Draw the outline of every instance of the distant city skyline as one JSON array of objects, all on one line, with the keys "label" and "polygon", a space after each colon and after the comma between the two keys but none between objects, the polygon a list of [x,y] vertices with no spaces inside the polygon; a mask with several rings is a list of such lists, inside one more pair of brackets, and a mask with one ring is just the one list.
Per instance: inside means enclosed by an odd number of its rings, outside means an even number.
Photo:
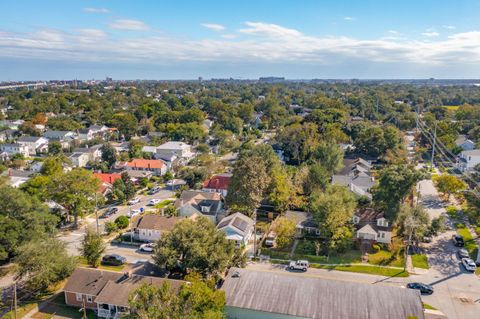
[{"label": "distant city skyline", "polygon": [[66,79],[103,79],[108,76],[117,79],[170,79],[223,78],[254,79],[264,76],[280,76],[288,79],[337,78],[381,79],[450,78],[480,78],[480,1],[466,0],[457,1],[409,0],[398,2],[374,0],[356,1],[290,1],[274,0],[229,2],[220,0],[192,1],[110,1],[106,0],[64,1],[55,0],[43,2],[26,0],[3,3],[0,15],[0,81]]}]

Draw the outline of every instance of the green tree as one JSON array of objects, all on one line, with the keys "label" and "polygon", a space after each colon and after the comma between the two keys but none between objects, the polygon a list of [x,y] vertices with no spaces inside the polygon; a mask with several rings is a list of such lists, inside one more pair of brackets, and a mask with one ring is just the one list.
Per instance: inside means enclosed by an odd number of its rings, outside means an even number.
[{"label": "green tree", "polygon": [[289,208],[290,204],[291,193],[292,183],[289,174],[283,166],[278,166],[273,169],[271,177],[272,179],[272,185],[268,197],[270,201],[274,206],[276,210],[283,213]]},{"label": "green tree", "polygon": [[438,190],[450,199],[451,195],[459,192],[466,189],[467,187],[466,183],[461,180],[455,176],[448,174],[442,174],[434,177],[433,176],[433,180]]},{"label": "green tree", "polygon": [[327,172],[331,175],[339,171],[343,166],[343,157],[344,153],[338,144],[320,143],[315,152],[314,156],[320,164],[324,167]]},{"label": "green tree", "polygon": [[156,264],[161,267],[165,266],[169,270],[179,267],[186,271],[187,270],[197,272],[206,277],[217,275],[223,272],[228,265],[234,253],[234,246],[233,242],[227,240],[223,232],[216,229],[215,225],[205,218],[201,217],[195,220],[185,219],[176,224],[170,232],[161,237],[157,244],[154,255],[154,259]]},{"label": "green tree", "polygon": [[310,207],[314,220],[318,223],[321,234],[326,238],[326,245],[329,254],[332,251],[340,251],[346,248],[353,233],[350,224],[352,218],[356,207],[356,200],[350,191],[345,187],[337,185],[333,185],[327,188],[325,192],[316,191],[311,195],[310,202]]},{"label": "green tree", "polygon": [[106,233],[109,234],[113,233],[118,230],[118,225],[113,221],[106,221],[104,224],[104,228]]},{"label": "green tree", "polygon": [[319,144],[319,140],[318,127],[312,123],[306,123],[302,124],[296,123],[282,129],[277,135],[276,140],[283,150],[286,157],[295,163],[301,163],[308,159],[316,150]]},{"label": "green tree", "polygon": [[125,229],[129,226],[130,222],[129,218],[127,216],[121,215],[123,216],[118,216],[114,221],[118,228],[121,229]]},{"label": "green tree", "polygon": [[430,224],[430,220],[428,214],[422,206],[418,206],[412,207],[408,204],[404,204],[400,206],[400,210],[396,222],[397,226],[397,235],[401,236],[407,239],[409,238],[413,241],[420,241],[426,234],[429,228]]},{"label": "green tree", "polygon": [[57,141],[52,141],[48,143],[48,154],[53,156],[61,154],[63,152],[61,143]]},{"label": "green tree", "polygon": [[59,240],[54,238],[44,238],[41,240],[32,240],[18,247],[18,254],[14,261],[18,267],[16,274],[18,278],[25,280],[29,290],[36,291],[45,291],[53,285],[68,277],[72,272],[76,266],[76,261],[74,256],[70,256],[66,249],[66,244]]},{"label": "green tree", "polygon": [[286,217],[279,217],[274,223],[272,229],[277,235],[276,239],[276,243],[279,248],[284,248],[289,246],[293,241],[296,229],[296,224],[290,219]]},{"label": "green tree", "polygon": [[395,220],[401,204],[407,196],[411,193],[413,188],[422,177],[422,174],[409,165],[390,165],[379,172],[378,184],[373,188],[373,199],[380,208],[386,212],[386,217],[390,220]]},{"label": "green tree", "polygon": [[101,150],[102,154],[101,159],[102,157],[102,161],[106,162],[109,168],[113,167],[113,166],[116,162],[117,161],[116,150],[110,143],[105,143],[107,144],[102,145]]},{"label": "green tree", "polygon": [[91,229],[87,229],[84,236],[82,240],[81,246],[79,250],[81,254],[85,259],[90,266],[96,268],[100,265],[101,256],[104,251],[106,247],[101,236]]}]

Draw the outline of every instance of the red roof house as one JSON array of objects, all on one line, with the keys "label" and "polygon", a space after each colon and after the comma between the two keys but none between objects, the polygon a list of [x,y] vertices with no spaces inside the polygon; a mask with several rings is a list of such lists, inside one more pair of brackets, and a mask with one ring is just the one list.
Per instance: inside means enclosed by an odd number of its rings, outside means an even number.
[{"label": "red roof house", "polygon": [[229,182],[232,175],[233,174],[220,174],[214,176],[208,180],[204,181],[203,186],[203,191],[216,192],[220,193],[224,196],[228,195],[227,194]]},{"label": "red roof house", "polygon": [[113,185],[113,183],[117,180],[121,178],[121,174],[115,173],[94,173],[93,175],[104,183],[108,183]]}]

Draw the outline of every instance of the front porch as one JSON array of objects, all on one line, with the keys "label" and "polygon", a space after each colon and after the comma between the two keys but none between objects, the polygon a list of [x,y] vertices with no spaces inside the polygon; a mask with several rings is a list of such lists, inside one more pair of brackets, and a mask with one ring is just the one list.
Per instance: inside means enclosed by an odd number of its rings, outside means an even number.
[{"label": "front porch", "polygon": [[116,319],[120,318],[122,314],[127,314],[129,311],[127,307],[119,306],[107,304],[97,304],[97,316],[101,318],[112,319]]}]

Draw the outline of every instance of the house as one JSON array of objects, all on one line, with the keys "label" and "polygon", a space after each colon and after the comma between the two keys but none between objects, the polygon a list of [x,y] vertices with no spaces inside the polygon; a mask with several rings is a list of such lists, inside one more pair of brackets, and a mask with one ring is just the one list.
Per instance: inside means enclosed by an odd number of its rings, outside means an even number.
[{"label": "house", "polygon": [[357,240],[365,242],[365,241],[372,244],[376,242],[390,244],[392,237],[392,226],[390,221],[385,218],[383,212],[379,212],[371,208],[365,208],[363,209],[358,209],[354,214],[352,221],[356,229],[356,236]]},{"label": "house", "polygon": [[228,319],[271,319],[275,318],[290,319],[310,318],[321,319],[345,318],[364,319],[401,319],[412,318],[425,319],[423,305],[420,293],[416,290],[384,285],[378,285],[293,275],[287,273],[258,271],[231,267],[220,289],[225,292],[226,304],[224,308]]},{"label": "house", "polygon": [[51,142],[52,141],[60,142],[62,146],[62,148],[66,148],[70,147],[72,142],[76,139],[77,139],[77,135],[75,132],[71,131],[58,131],[48,130],[44,133],[43,137],[47,139]]},{"label": "house", "polygon": [[195,154],[192,150],[192,146],[188,144],[183,142],[169,141],[157,147],[156,154],[156,158],[158,158],[168,162],[173,162],[177,158],[185,162],[193,158]]},{"label": "house", "polygon": [[121,174],[115,173],[93,173],[94,177],[98,178],[101,182],[106,183],[113,184],[116,180],[121,179]]},{"label": "house", "polygon": [[8,143],[4,144],[0,144],[0,150],[1,152],[6,154],[7,157],[11,157],[11,156],[16,154],[20,154],[25,157],[28,157],[30,153],[27,146],[17,143]]},{"label": "house", "polygon": [[172,179],[166,183],[166,188],[173,191],[177,190],[186,185],[187,185],[187,182],[185,180],[181,179]]},{"label": "house", "polygon": [[38,153],[44,153],[48,152],[48,141],[47,139],[43,137],[27,136],[21,136],[17,141],[17,143],[23,145],[27,147],[29,152],[29,155],[32,156],[36,155]]},{"label": "house", "polygon": [[101,160],[102,154],[102,145],[98,144],[90,147],[76,148],[72,151],[75,153],[84,153],[88,155],[89,161],[93,162]]},{"label": "house", "polygon": [[134,237],[138,240],[148,242],[153,242],[159,240],[164,232],[170,232],[173,228],[175,224],[184,218],[177,217],[173,216],[164,216],[153,214],[146,214],[139,218],[136,223],[134,227]]},{"label": "house", "polygon": [[466,151],[475,149],[475,144],[472,140],[468,139],[468,137],[464,135],[459,135],[455,142],[455,145],[462,150]]},{"label": "house", "polygon": [[17,188],[24,183],[32,178],[35,173],[31,171],[17,170],[13,169],[9,169],[3,173],[1,174],[4,176],[8,176],[8,184],[13,187]]},{"label": "house", "polygon": [[93,139],[94,137],[94,133],[91,129],[87,128],[82,128],[77,131],[78,137],[79,140],[84,141],[89,141]]},{"label": "house", "polygon": [[208,130],[211,129],[214,123],[214,121],[209,119],[205,119],[202,123],[204,127],[206,127]]},{"label": "house", "polygon": [[225,234],[226,238],[235,242],[237,246],[246,245],[249,241],[254,231],[254,221],[250,218],[241,213],[237,212],[222,219],[216,228],[226,233]]},{"label": "house", "polygon": [[344,159],[344,166],[342,170],[336,174],[332,176],[332,184],[336,184],[348,187],[353,193],[359,196],[365,196],[371,199],[372,197],[370,190],[374,186],[375,182],[374,178],[371,174],[371,170],[372,166],[369,162],[361,158],[355,159]]},{"label": "house", "polygon": [[208,180],[204,181],[202,190],[208,192],[216,192],[221,193],[224,197],[227,195],[229,182],[232,175],[233,174],[220,174],[214,176]]},{"label": "house", "polygon": [[154,156],[156,154],[157,148],[156,146],[143,146],[142,149],[142,153],[146,153],[151,155]]},{"label": "house", "polygon": [[78,167],[85,167],[89,161],[89,154],[87,153],[73,153],[68,157],[72,163],[73,166]]},{"label": "house", "polygon": [[476,165],[480,163],[480,149],[475,149],[471,150],[466,150],[462,151],[459,155],[460,159],[458,166],[461,171],[468,171],[473,170]]},{"label": "house", "polygon": [[215,224],[220,220],[223,213],[223,202],[221,194],[191,190],[187,190],[182,192],[179,198],[175,201],[174,206],[179,211],[179,216],[186,217],[190,217],[194,215],[201,216],[205,216]]},{"label": "house", "polygon": [[156,176],[163,176],[167,171],[167,165],[163,161],[159,160],[135,159],[128,162],[120,162],[117,166],[117,168],[123,168],[128,171],[143,171],[150,172]]},{"label": "house", "polygon": [[136,289],[145,284],[161,287],[167,281],[172,289],[178,290],[185,281],[167,279],[158,277],[144,276],[133,274],[86,268],[77,268],[69,278],[64,288],[65,302],[68,306],[91,309],[97,312],[97,316],[101,318],[118,318],[129,313],[129,306],[128,301],[130,296]]}]

